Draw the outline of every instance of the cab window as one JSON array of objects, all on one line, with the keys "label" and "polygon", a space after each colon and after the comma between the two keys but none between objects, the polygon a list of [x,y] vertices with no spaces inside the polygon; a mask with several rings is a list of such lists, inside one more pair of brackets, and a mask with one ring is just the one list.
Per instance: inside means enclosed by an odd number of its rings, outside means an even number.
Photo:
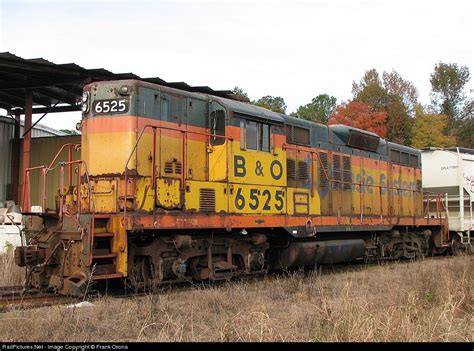
[{"label": "cab window", "polygon": [[225,138],[218,136],[225,136],[225,110],[217,110],[210,113],[210,143],[212,145],[221,145],[225,143]]},{"label": "cab window", "polygon": [[252,150],[270,152],[270,125],[265,123],[258,122],[249,120],[245,120],[240,122],[241,130],[241,135],[245,135],[245,140],[241,140],[241,144],[245,145],[245,149]]}]

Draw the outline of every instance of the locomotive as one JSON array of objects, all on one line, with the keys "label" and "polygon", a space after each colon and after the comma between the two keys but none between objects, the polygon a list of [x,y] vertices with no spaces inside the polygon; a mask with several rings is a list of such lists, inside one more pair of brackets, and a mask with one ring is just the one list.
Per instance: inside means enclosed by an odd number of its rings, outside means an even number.
[{"label": "locomotive", "polygon": [[[444,252],[449,243],[449,233],[440,195],[423,192],[421,185],[421,156],[418,150],[386,141],[373,133],[342,125],[324,125],[281,114],[237,100],[181,90],[137,80],[95,82],[85,86],[82,101],[80,160],[59,163],[61,176],[55,209],[43,209],[38,213],[30,210],[28,187],[24,191],[23,211],[25,218],[24,245],[16,248],[15,255],[17,265],[27,268],[27,287],[67,294],[83,294],[90,281],[121,279],[133,289],[153,288],[163,283],[189,281],[214,281],[238,276],[262,274],[274,269],[365,260],[412,258]],[[67,183],[63,178],[66,167],[72,172]],[[49,173],[47,168],[41,168],[43,178]]]}]

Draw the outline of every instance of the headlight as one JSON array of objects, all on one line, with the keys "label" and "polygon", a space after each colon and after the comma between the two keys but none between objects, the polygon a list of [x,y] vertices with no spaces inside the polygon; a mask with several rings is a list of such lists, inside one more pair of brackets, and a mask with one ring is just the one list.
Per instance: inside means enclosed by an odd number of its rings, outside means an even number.
[{"label": "headlight", "polygon": [[89,104],[86,102],[84,102],[81,107],[82,108],[82,112],[85,113],[87,113],[89,110]]},{"label": "headlight", "polygon": [[84,103],[88,101],[89,96],[89,92],[83,92],[82,97],[82,102],[84,102]]},{"label": "headlight", "polygon": [[119,92],[122,95],[129,95],[130,91],[129,87],[127,86],[121,86]]}]

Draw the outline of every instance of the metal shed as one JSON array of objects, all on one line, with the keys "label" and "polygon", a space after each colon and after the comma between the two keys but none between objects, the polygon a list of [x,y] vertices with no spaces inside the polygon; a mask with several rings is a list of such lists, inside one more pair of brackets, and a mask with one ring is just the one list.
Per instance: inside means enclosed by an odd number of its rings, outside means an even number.
[{"label": "metal shed", "polygon": [[[11,192],[12,174],[12,170],[11,166],[12,162],[12,153],[14,148],[14,142],[15,120],[11,118],[3,116],[0,116],[0,203],[2,203],[9,199],[9,195]],[[45,137],[66,136],[67,134],[49,127],[38,124],[31,130],[32,138]],[[24,124],[22,120],[20,123],[20,133],[22,133],[24,129]]]}]

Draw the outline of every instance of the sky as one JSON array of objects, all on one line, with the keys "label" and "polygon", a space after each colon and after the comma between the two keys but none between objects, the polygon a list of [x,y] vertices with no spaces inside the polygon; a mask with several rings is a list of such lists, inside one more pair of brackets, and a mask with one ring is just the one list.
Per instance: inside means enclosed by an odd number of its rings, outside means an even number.
[{"label": "sky", "polygon": [[[104,68],[116,73],[132,72],[142,77],[159,77],[169,82],[183,81],[192,86],[208,86],[216,90],[229,90],[239,85],[253,101],[265,95],[281,96],[285,99],[288,115],[321,93],[335,96],[340,103],[351,98],[352,82],[360,80],[366,70],[374,68],[380,72],[396,70],[403,78],[412,81],[418,89],[420,102],[427,105],[430,101],[430,76],[436,63],[443,62],[467,66],[474,77],[474,1],[470,0],[430,0],[370,0],[260,1],[256,0],[224,1],[130,1],[55,0],[45,1],[0,0],[0,52],[8,51],[23,58],[42,57],[55,63],[75,63],[85,68]],[[47,115],[40,123],[59,129],[72,129],[80,119],[80,113]],[[474,78],[468,84],[467,91],[474,89]]]}]

